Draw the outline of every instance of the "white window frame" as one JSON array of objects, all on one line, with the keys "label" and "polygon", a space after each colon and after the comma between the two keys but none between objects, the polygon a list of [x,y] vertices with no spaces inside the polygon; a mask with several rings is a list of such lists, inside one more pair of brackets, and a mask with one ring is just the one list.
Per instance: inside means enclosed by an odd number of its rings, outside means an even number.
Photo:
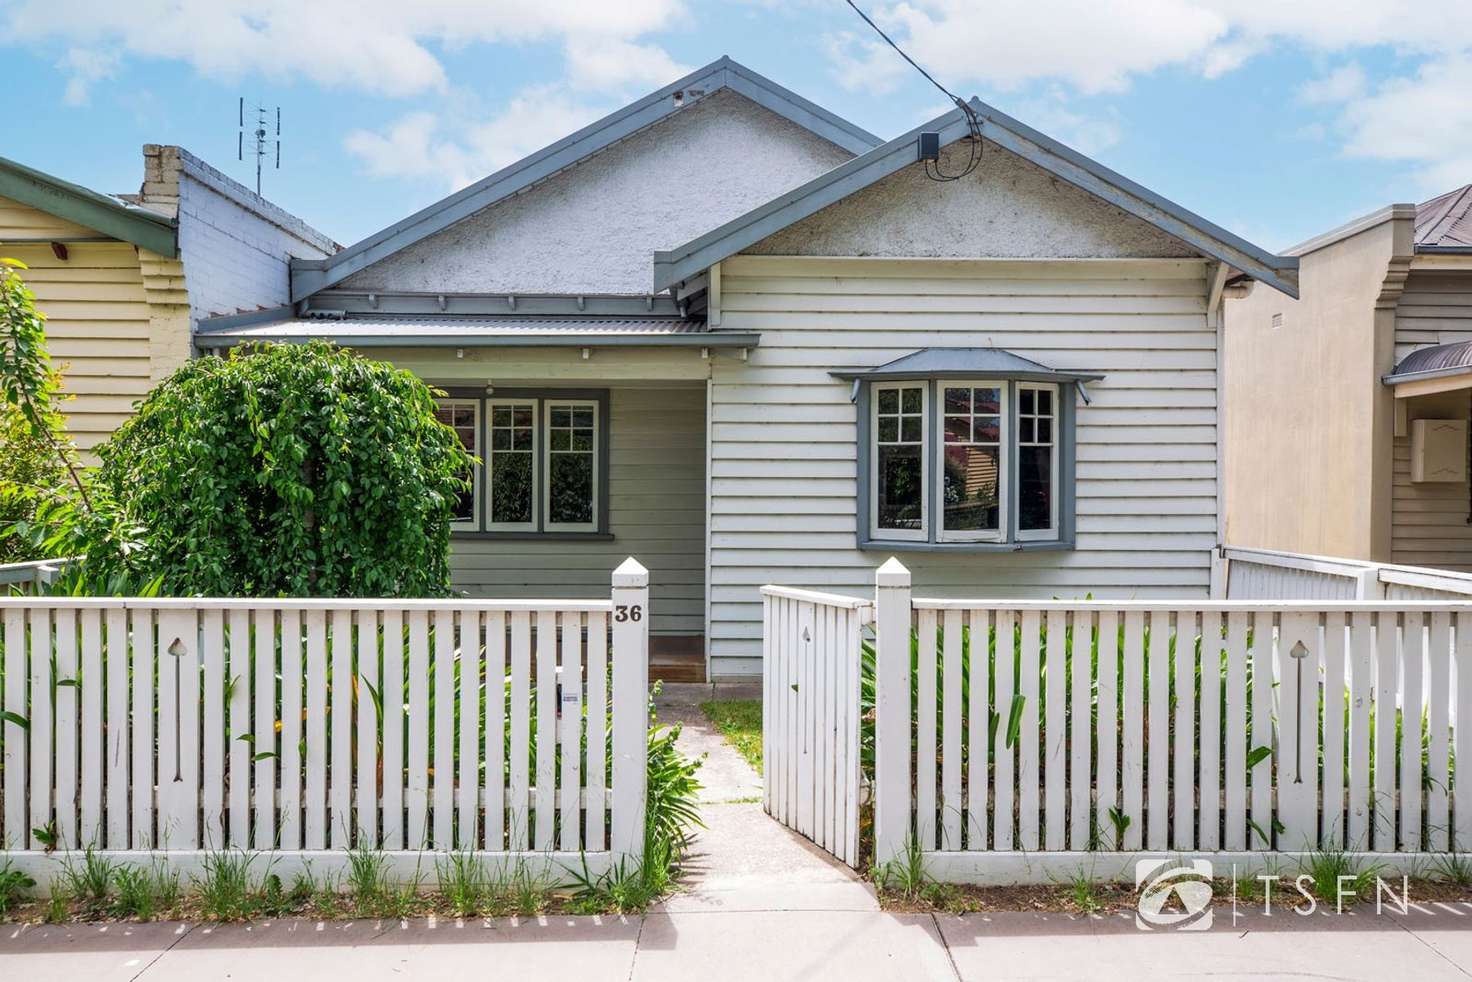
[{"label": "white window frame", "polygon": [[[1054,541],[1060,537],[1060,499],[1061,493],[1059,467],[1060,421],[1061,412],[1060,399],[1060,386],[1055,383],[1029,382],[1018,382],[1015,389],[1019,394],[1013,416],[1021,420],[1021,392],[1026,390],[1050,392],[1051,398],[1051,411],[1045,418],[1050,419],[1050,519],[1048,528],[1024,530],[1020,527],[1021,473],[1020,457],[1022,446],[1041,446],[1035,439],[1025,445],[1020,439],[1021,429],[1019,424],[1017,447],[1017,463],[1014,481],[1018,483],[1018,512],[1013,518],[1016,525],[1014,535],[1015,541]],[[1036,397],[1034,397],[1034,411],[1029,417],[1036,419],[1040,414],[1036,413]]]},{"label": "white window frame", "polygon": [[[484,483],[486,490],[483,501],[484,529],[490,531],[533,532],[537,531],[535,512],[540,503],[541,467],[540,446],[541,442],[540,409],[540,400],[533,398],[487,398],[485,402],[484,428],[486,448],[482,458],[486,477]],[[494,412],[497,407],[523,407],[530,406],[532,413],[532,500],[533,518],[527,522],[507,522],[495,523],[491,521],[495,491],[493,480],[493,456],[497,451],[493,449],[491,436]],[[521,451],[499,451],[503,453]]]},{"label": "white window frame", "polygon": [[[876,382],[871,385],[869,422],[870,464],[869,484],[870,514],[868,519],[871,539],[877,541],[928,541],[930,525],[930,502],[933,494],[923,489],[921,496],[921,527],[917,530],[880,528],[877,523],[880,504],[879,465],[879,392],[917,388],[922,392],[920,456],[922,467],[922,482],[930,481],[927,448],[930,439],[931,395],[935,382],[923,379],[910,381]],[[896,445],[904,445],[905,441],[899,441]],[[901,409],[904,398],[900,395]]]},{"label": "white window frame", "polygon": [[[933,471],[935,475],[933,494],[937,519],[936,542],[1006,542],[1009,519],[1010,491],[1013,475],[1009,462],[1011,395],[1009,383],[1004,380],[937,379],[933,381],[937,421]],[[998,527],[994,530],[946,530],[945,525],[944,477],[946,442],[946,426],[945,389],[950,387],[981,388],[995,388],[999,390],[999,439],[997,444],[998,464]],[[979,445],[972,442],[961,446]]]},{"label": "white window frame", "polygon": [[[601,490],[600,463],[603,437],[599,402],[595,400],[543,397],[541,401],[544,422],[538,431],[545,436],[541,439],[540,470],[545,477],[540,498],[544,532],[595,532],[599,529]],[[552,411],[554,407],[586,408],[592,411],[593,426],[591,506],[591,521],[584,523],[553,522],[551,518],[551,457],[554,452],[551,447]],[[584,453],[583,451],[555,451],[559,453],[567,452]]]},{"label": "white window frame", "polygon": [[[483,505],[483,463],[477,463],[472,468],[472,515],[470,519],[453,519],[449,527],[454,531],[474,531],[479,529]],[[473,457],[482,458],[481,447],[483,439],[481,400],[446,398],[436,400],[437,408],[454,409],[468,408],[472,411],[473,421],[473,435],[472,445],[466,449]]]}]

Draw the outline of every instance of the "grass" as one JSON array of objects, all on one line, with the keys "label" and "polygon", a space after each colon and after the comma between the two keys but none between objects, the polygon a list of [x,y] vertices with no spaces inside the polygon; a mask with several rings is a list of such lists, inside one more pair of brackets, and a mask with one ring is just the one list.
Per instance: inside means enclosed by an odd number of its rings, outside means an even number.
[{"label": "grass", "polygon": [[700,708],[726,739],[758,773],[762,774],[762,708],[760,699],[716,700],[701,703]]}]

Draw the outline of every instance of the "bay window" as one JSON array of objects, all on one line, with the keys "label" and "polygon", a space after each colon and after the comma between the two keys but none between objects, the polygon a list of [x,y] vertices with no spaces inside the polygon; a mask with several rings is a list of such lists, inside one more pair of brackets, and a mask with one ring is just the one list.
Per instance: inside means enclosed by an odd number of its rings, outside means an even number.
[{"label": "bay window", "polygon": [[998,551],[1071,547],[1073,536],[1073,404],[1088,397],[1083,385],[1101,376],[1053,369],[999,349],[925,349],[875,369],[832,373],[853,384],[859,423],[859,547],[868,548]]},{"label": "bay window", "polygon": [[439,418],[454,429],[467,449],[481,460],[475,468],[473,491],[462,497],[452,527],[457,533],[494,537],[561,536],[570,537],[607,536],[607,453],[608,399],[606,390],[496,390],[475,399],[456,391],[440,402]]}]

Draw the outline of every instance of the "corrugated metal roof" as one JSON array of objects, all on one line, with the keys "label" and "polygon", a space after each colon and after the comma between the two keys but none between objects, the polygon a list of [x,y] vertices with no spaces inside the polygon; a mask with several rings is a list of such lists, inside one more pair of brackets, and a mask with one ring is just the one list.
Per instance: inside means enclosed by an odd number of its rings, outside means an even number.
[{"label": "corrugated metal roof", "polygon": [[588,343],[663,344],[688,344],[706,346],[755,346],[758,335],[710,331],[702,320],[661,317],[538,317],[534,316],[422,317],[355,316],[351,317],[266,318],[253,323],[241,323],[239,318],[222,318],[218,327],[204,320],[195,334],[195,343],[207,347],[225,347],[247,341],[300,341],[322,339],[347,345],[500,344],[563,346]]},{"label": "corrugated metal roof", "polygon": [[832,372],[834,376],[842,378],[889,379],[924,377],[995,377],[1084,381],[1098,380],[1104,376],[1095,373],[1058,370],[1003,349],[991,348],[954,348],[937,347],[918,350],[875,368]]},{"label": "corrugated metal roof", "polygon": [[1392,372],[1381,379],[1386,384],[1393,385],[1416,380],[1472,373],[1472,341],[1463,341],[1420,348],[1410,353],[1397,364]]},{"label": "corrugated metal roof", "polygon": [[1417,247],[1450,248],[1472,247],[1472,184],[1468,184],[1433,198],[1417,207],[1415,242]]}]

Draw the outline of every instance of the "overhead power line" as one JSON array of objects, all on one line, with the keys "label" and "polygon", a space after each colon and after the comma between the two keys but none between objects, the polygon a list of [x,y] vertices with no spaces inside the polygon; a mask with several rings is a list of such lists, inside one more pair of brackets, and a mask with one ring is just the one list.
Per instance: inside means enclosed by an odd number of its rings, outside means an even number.
[{"label": "overhead power line", "polygon": [[909,64],[962,111],[970,131],[970,147],[968,161],[965,167],[958,173],[948,174],[941,169],[939,160],[925,160],[926,175],[936,181],[954,181],[965,177],[972,173],[980,163],[983,148],[982,121],[969,103],[954,94],[911,57],[852,0],[846,0],[847,4],[892,48]]}]

